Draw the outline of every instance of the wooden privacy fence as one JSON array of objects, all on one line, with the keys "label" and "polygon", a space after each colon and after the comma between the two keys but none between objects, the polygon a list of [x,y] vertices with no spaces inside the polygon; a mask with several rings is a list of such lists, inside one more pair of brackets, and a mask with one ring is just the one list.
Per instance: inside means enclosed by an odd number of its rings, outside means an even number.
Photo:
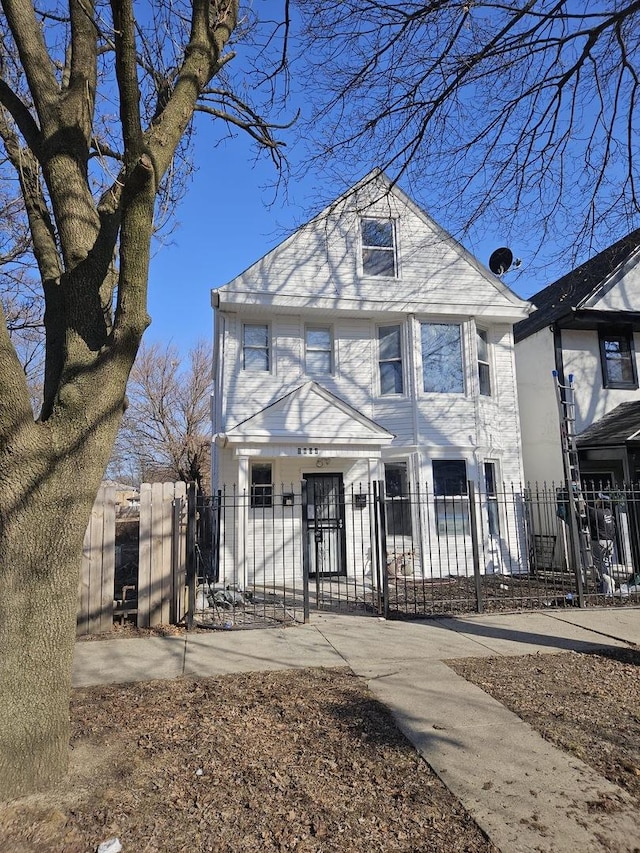
[{"label": "wooden privacy fence", "polygon": [[187,486],[184,482],[142,484],[140,490],[139,537],[137,582],[133,597],[126,601],[127,596],[115,588],[117,574],[116,557],[116,489],[107,484],[99,490],[85,535],[78,596],[77,635],[94,634],[111,630],[114,616],[119,612],[136,613],[138,628],[179,622],[185,615],[187,548]]}]

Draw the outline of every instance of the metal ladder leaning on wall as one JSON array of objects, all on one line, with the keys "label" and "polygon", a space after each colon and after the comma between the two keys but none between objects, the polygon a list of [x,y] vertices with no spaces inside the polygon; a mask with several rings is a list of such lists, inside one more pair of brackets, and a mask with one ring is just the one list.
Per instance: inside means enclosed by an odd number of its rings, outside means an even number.
[{"label": "metal ladder leaning on wall", "polygon": [[575,433],[575,393],[574,378],[572,374],[568,374],[568,385],[561,384],[558,371],[554,370],[552,374],[554,378],[558,408],[564,473],[566,485],[569,514],[568,522],[570,530],[575,567],[579,606],[583,607],[585,586],[589,577],[594,577],[594,568],[588,512],[580,475]]}]

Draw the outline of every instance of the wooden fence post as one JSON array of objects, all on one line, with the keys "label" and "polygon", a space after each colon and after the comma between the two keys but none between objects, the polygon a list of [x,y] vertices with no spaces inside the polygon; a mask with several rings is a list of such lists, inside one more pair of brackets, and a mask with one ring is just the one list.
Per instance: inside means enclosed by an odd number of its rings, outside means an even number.
[{"label": "wooden fence post", "polygon": [[113,606],[115,571],[115,487],[102,485],[99,489],[85,534],[78,592],[77,635],[102,633],[111,630],[113,623]]},{"label": "wooden fence post", "polygon": [[[140,510],[137,621],[138,627],[148,627],[180,621],[185,616],[185,596],[187,553],[187,488],[185,483],[166,483],[142,484],[140,488]],[[115,569],[115,487],[102,485],[98,493],[84,539],[82,564],[78,587],[77,635],[109,632],[113,628]]]},{"label": "wooden fence post", "polygon": [[[184,566],[184,546],[175,547],[172,534],[174,518],[174,497],[184,497],[185,491],[184,484],[178,483],[141,484],[140,493],[140,535],[138,581],[138,627],[150,627],[170,623],[175,607],[172,603],[176,597],[174,573],[179,566]],[[177,557],[178,567],[174,565]]]},{"label": "wooden fence post", "polygon": [[176,482],[173,504],[172,541],[172,556],[171,599],[172,603],[170,617],[174,624],[179,623],[185,615],[186,609],[186,536],[187,488],[185,482]]}]

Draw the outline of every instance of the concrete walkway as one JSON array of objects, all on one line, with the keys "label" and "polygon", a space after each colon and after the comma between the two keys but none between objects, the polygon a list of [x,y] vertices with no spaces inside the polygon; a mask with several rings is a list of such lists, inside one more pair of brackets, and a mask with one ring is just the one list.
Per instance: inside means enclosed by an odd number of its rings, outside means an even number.
[{"label": "concrete walkway", "polygon": [[[609,608],[521,614],[462,617],[410,623],[331,614],[315,614],[309,625],[285,629],[200,633],[176,637],[76,643],[74,666],[75,686],[191,676],[212,676],[234,672],[318,666],[347,666],[365,680],[374,695],[391,709],[402,731],[503,853],[640,852],[640,816],[628,795],[577,759],[550,745],[514,714],[449,668],[446,659],[590,650],[601,647],[640,646],[640,608]],[[604,795],[617,799],[621,809],[610,814],[591,811],[588,804]]]}]

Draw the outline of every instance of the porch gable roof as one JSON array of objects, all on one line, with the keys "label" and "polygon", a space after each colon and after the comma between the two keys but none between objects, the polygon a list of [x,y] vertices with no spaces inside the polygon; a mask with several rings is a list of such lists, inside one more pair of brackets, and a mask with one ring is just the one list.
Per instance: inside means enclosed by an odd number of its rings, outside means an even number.
[{"label": "porch gable roof", "polygon": [[308,381],[217,437],[216,441],[221,445],[270,442],[281,444],[289,442],[310,443],[325,445],[334,443],[373,446],[388,445],[395,436],[314,381]]},{"label": "porch gable roof", "polygon": [[577,444],[580,449],[591,447],[602,446],[622,445],[628,442],[640,442],[640,401],[629,401],[619,405],[600,419],[585,429],[577,438]]}]

